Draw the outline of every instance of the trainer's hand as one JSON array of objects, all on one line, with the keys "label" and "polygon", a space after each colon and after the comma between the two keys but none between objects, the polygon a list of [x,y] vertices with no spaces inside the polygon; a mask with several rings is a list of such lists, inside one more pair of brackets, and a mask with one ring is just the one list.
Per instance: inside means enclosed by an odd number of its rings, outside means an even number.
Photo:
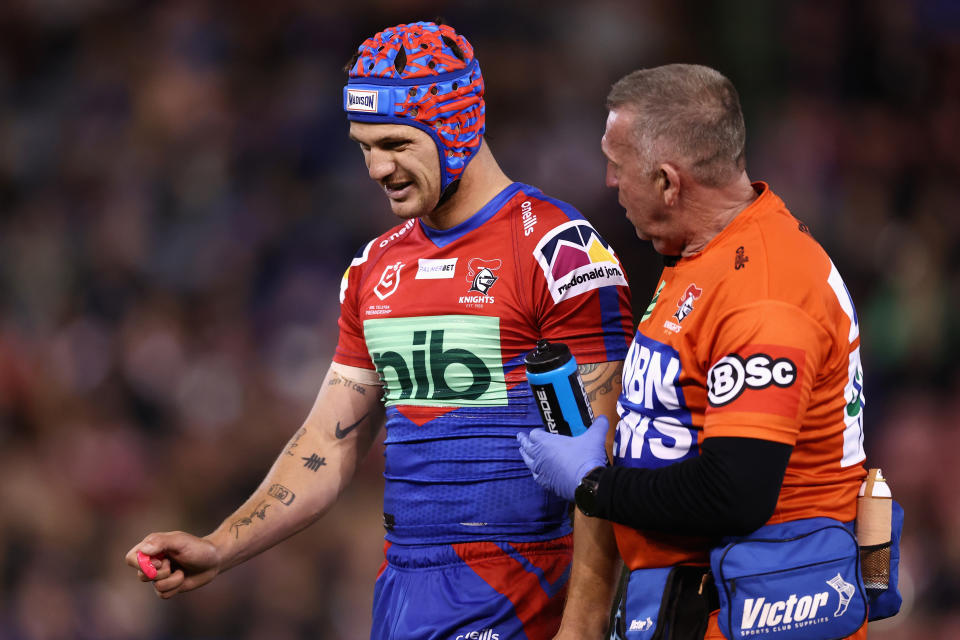
[{"label": "trainer's hand", "polygon": [[162,598],[169,598],[179,593],[195,589],[211,581],[219,571],[219,555],[213,543],[208,540],[179,531],[177,532],[151,533],[126,553],[125,560],[128,565],[137,569],[139,580],[146,582],[151,581],[139,567],[137,559],[137,550],[151,556],[164,556],[161,561],[154,559],[153,563],[157,570],[157,575],[152,581],[156,592]]},{"label": "trainer's hand", "polygon": [[520,443],[520,453],[538,483],[545,488],[570,501],[574,501],[574,493],[581,480],[590,470],[607,464],[605,442],[609,424],[606,416],[598,416],[584,435],[573,437],[552,434],[541,428],[534,429],[528,434],[518,433],[517,438]]}]

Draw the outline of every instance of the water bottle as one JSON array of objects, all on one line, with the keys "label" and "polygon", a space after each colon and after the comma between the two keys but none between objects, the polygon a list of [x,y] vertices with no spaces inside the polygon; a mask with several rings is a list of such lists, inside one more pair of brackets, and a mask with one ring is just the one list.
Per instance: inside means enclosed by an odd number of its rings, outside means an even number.
[{"label": "water bottle", "polygon": [[569,436],[576,436],[584,433],[593,421],[594,416],[579,373],[576,361],[566,344],[539,339],[535,348],[525,356],[525,362],[528,382],[546,429],[552,433]]}]

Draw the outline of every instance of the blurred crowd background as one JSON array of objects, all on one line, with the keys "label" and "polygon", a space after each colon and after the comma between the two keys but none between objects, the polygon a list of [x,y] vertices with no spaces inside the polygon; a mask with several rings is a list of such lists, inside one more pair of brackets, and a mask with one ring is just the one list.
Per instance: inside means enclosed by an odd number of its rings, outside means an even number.
[{"label": "blurred crowd background", "polygon": [[377,444],[339,505],[319,524],[189,596],[161,602],[123,563],[124,552],[151,530],[210,531],[252,491],[311,405],[335,345],[339,278],[357,248],[395,223],[380,189],[370,182],[341,112],[342,68],[362,39],[389,25],[442,15],[474,44],[487,82],[487,141],[509,175],[577,205],[612,242],[628,268],[636,310],[649,302],[661,264],[650,246],[636,239],[605,179],[599,144],[605,121],[604,98],[613,81],[635,68],[671,62],[697,62],[717,67],[738,85],[747,120],[749,175],[768,181],[831,254],[852,293],[862,321],[868,463],[883,468],[907,514],[900,582],[906,605],[898,618],[871,626],[871,638],[960,638],[960,367],[960,73],[960,4],[952,0],[712,0],[489,2],[250,0],[3,0],[0,4],[0,640],[232,638],[244,639],[365,638],[374,577],[383,555],[380,516],[382,446]]}]

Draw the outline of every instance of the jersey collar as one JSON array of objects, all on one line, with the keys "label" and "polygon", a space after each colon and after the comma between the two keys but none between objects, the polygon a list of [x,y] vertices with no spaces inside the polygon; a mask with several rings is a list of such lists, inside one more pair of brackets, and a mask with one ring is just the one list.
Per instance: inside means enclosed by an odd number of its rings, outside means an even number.
[{"label": "jersey collar", "polygon": [[442,248],[455,241],[484,224],[498,212],[508,200],[512,198],[522,187],[521,183],[514,182],[500,192],[480,209],[466,220],[448,229],[440,230],[432,228],[420,221],[420,227],[423,232],[438,248]]}]

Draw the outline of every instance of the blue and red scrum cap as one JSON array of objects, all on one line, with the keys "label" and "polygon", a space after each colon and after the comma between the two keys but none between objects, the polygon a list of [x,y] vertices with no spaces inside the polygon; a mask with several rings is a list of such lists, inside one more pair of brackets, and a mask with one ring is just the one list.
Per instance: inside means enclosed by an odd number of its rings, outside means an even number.
[{"label": "blue and red scrum cap", "polygon": [[349,121],[402,124],[416,127],[428,133],[437,145],[441,161],[442,189],[461,176],[464,169],[480,148],[485,126],[484,86],[480,68],[470,43],[450,26],[426,22],[415,22],[386,29],[363,42],[348,73],[349,79],[343,91],[343,104]]}]

